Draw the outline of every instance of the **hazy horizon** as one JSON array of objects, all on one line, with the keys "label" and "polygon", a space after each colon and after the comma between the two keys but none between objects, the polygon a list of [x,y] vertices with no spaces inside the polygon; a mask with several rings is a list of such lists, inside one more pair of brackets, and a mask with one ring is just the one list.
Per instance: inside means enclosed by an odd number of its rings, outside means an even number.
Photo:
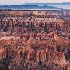
[{"label": "hazy horizon", "polygon": [[17,0],[19,1],[13,0],[0,0],[0,4],[3,5],[21,5],[27,3],[61,3],[66,2],[70,2],[70,0],[57,0],[59,1],[55,0],[46,0],[48,1],[44,0]]}]

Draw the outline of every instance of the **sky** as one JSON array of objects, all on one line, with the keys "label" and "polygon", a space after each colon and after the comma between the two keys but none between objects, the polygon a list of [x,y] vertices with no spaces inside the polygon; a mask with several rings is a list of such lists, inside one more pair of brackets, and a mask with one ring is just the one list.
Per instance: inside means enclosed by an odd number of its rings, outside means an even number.
[{"label": "sky", "polygon": [[55,3],[58,2],[56,3],[65,2],[70,2],[70,0],[0,0],[0,4],[3,5],[18,5],[26,3]]}]

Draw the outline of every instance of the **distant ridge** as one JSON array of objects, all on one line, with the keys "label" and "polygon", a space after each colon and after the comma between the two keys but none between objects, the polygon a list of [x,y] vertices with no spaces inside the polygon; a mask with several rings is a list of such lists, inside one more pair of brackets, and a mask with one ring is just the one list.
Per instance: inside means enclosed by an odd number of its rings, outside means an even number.
[{"label": "distant ridge", "polygon": [[70,2],[63,2],[61,3],[25,3],[25,5],[41,5],[52,4],[70,4]]},{"label": "distant ridge", "polygon": [[63,2],[61,3],[27,3],[20,5],[0,5],[0,9],[6,9],[19,10],[64,10],[62,9],[70,10],[70,2]]},{"label": "distant ridge", "polygon": [[25,3],[25,5],[44,5],[56,7],[59,9],[61,9],[70,10],[70,2],[63,2],[61,3]]},{"label": "distant ridge", "polygon": [[40,4],[42,3],[38,4],[29,4],[17,5],[0,5],[0,9],[7,9],[20,10],[35,10],[33,9],[37,10],[35,9],[40,10],[46,10],[51,9],[49,10],[53,10],[57,9],[55,10],[59,9],[61,9],[53,6],[48,6],[45,4]]}]

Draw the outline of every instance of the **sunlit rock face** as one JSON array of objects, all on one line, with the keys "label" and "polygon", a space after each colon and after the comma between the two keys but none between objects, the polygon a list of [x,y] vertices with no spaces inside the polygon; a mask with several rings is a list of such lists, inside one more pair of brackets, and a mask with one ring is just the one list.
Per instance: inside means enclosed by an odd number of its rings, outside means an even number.
[{"label": "sunlit rock face", "polygon": [[0,59],[2,59],[3,51],[4,50],[0,49]]}]

